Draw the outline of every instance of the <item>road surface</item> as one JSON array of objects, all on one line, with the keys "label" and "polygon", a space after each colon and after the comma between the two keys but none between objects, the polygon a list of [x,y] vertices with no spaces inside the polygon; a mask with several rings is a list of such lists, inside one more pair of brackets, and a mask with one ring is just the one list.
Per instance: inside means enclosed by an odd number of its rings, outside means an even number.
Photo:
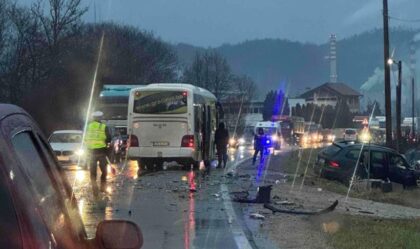
[{"label": "road surface", "polygon": [[224,176],[228,171],[237,166],[237,162],[250,157],[253,151],[248,148],[242,148],[229,153],[230,162],[226,169],[213,169],[209,177],[205,179],[195,173],[196,192],[190,192],[190,182],[191,172],[186,172],[175,166],[161,171],[145,173],[139,177],[137,173],[138,168],[136,161],[129,161],[124,168],[124,163],[109,167],[108,183],[98,198],[94,198],[88,170],[79,169],[76,165],[66,166],[65,171],[79,204],[79,208],[89,236],[93,237],[98,223],[105,219],[127,219],[136,222],[141,228],[145,241],[143,248],[258,248],[250,232],[247,228],[237,204],[231,202],[229,194],[229,180]]}]

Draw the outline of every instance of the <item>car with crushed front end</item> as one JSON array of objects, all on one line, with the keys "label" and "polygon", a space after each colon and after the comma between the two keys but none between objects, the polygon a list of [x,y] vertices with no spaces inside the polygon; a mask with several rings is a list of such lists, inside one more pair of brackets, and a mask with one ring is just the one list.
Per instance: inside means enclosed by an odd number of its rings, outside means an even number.
[{"label": "car with crushed front end", "polygon": [[390,148],[373,144],[363,144],[343,141],[332,144],[319,152],[314,168],[316,173],[322,177],[339,180],[346,184],[350,182],[354,172],[356,179],[380,179],[397,183],[407,186],[414,186],[419,184],[420,176],[420,172],[409,164],[403,155]]}]

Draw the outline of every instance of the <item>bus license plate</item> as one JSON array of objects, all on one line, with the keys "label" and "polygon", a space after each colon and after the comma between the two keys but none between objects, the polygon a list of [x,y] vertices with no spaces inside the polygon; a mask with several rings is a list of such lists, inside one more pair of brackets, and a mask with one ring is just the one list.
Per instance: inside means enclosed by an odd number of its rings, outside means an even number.
[{"label": "bus license plate", "polygon": [[169,142],[165,141],[154,141],[156,142],[152,142],[152,145],[156,147],[158,147],[169,146]]}]

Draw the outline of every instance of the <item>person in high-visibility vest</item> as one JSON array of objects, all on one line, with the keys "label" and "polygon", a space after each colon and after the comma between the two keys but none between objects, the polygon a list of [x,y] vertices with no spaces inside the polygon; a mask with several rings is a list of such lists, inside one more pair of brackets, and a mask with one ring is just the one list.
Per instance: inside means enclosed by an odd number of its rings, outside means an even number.
[{"label": "person in high-visibility vest", "polygon": [[99,165],[101,172],[101,188],[105,186],[107,174],[107,161],[106,157],[107,155],[108,143],[112,140],[108,129],[106,125],[100,122],[100,121],[104,113],[97,111],[92,114],[92,119],[89,123],[86,130],[85,141],[86,147],[88,151],[90,160],[89,164],[90,170],[90,178],[93,185],[94,195],[98,195],[96,182],[97,174],[97,164],[99,161]]}]

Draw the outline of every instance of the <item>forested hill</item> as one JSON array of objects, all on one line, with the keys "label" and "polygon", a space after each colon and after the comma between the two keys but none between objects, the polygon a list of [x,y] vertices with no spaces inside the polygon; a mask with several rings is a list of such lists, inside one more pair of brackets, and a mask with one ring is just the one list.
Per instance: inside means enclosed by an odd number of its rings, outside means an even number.
[{"label": "forested hill", "polygon": [[[308,87],[313,87],[329,80],[329,65],[326,59],[329,50],[328,37],[326,37],[326,43],[321,45],[303,43],[279,39],[264,39],[247,41],[237,44],[229,44],[214,48],[227,59],[235,73],[246,74],[253,78],[258,85],[260,97],[269,89],[277,89],[281,83],[286,81],[291,83],[290,93],[295,94],[302,91]],[[338,69],[339,81],[347,83],[357,90],[373,73],[375,68],[383,66],[383,30],[377,29],[344,39],[337,37]],[[409,62],[408,55],[410,41],[418,31],[398,29],[393,29],[390,33],[391,51],[395,49],[394,57]],[[196,47],[186,44],[179,44],[174,46],[177,55],[180,62],[185,65],[189,65],[194,57],[196,51],[204,51],[206,48]]]}]

